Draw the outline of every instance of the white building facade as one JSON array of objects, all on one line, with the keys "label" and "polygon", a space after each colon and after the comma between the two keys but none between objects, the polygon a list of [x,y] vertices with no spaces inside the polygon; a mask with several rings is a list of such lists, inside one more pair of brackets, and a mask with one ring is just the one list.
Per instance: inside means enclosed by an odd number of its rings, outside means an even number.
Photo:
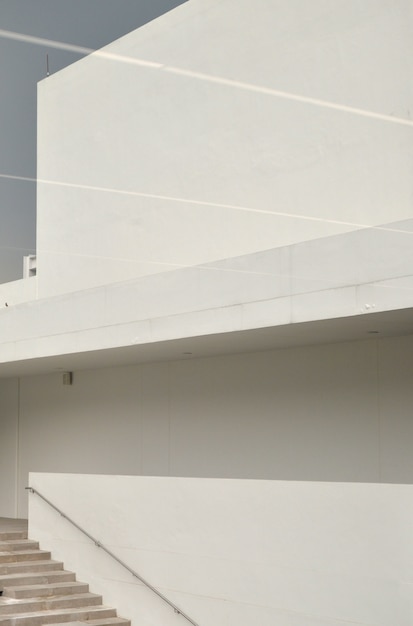
[{"label": "white building facade", "polygon": [[[406,530],[413,518],[413,418],[413,314],[413,180],[412,3],[408,0],[291,0],[192,0],[39,84],[37,276],[0,286],[0,403],[2,431],[0,442],[0,516],[26,516],[28,472],[38,473],[39,484],[59,499],[59,480],[43,473],[110,475],[119,477],[112,491],[124,494],[121,476],[135,477],[141,499],[165,488],[151,477],[164,477],[178,501],[181,488],[192,502],[205,488],[217,511],[224,493],[239,512],[247,494],[262,512],[268,544],[250,545],[248,564],[267,546],[272,555],[271,567],[260,569],[244,607],[242,586],[192,589],[188,571],[198,571],[214,554],[215,546],[191,553],[191,569],[179,562],[180,580],[153,577],[192,610],[202,624],[279,624],[291,626],[360,623],[378,626],[409,626],[413,611],[408,591],[413,583],[412,543]],[[346,528],[339,528],[339,514],[332,514],[331,543],[317,537],[323,557],[316,563],[302,547],[301,560],[290,559],[296,541],[304,547],[306,534],[328,513],[331,499],[350,512]],[[299,500],[310,519],[291,534],[276,580],[293,570],[290,588],[302,592],[274,595],[269,583],[280,553],[274,548],[300,514],[288,496]],[[243,518],[226,575],[230,581],[240,569],[235,548],[245,542],[253,520],[238,513],[232,521]],[[369,555],[391,537],[380,562],[361,572],[357,559],[343,565],[347,553]],[[187,507],[168,512],[175,525],[162,553],[170,554]],[[231,540],[223,520],[202,526],[226,538],[221,548]],[[285,519],[272,538],[276,503],[282,501]],[[144,610],[143,624],[156,624],[152,604]],[[360,547],[371,532],[378,538],[366,554]],[[194,516],[191,535],[205,517],[211,522],[212,513]],[[99,477],[82,482],[103,493]],[[376,516],[357,514],[359,500]],[[63,384],[63,372],[73,372],[73,385]],[[312,567],[323,571],[312,589]],[[348,601],[341,601],[339,589],[348,589]],[[398,513],[383,521],[390,506]],[[331,569],[330,548],[338,565]],[[368,601],[355,598],[362,588]],[[81,510],[71,495],[66,502]],[[179,617],[162,617],[170,625]],[[357,582],[346,588],[346,576]],[[396,554],[392,568],[385,560]]]}]

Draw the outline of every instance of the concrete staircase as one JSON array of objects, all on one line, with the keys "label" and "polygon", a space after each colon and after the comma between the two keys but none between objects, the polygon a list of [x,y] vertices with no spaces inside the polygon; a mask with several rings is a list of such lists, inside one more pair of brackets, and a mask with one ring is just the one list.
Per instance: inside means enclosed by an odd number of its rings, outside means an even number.
[{"label": "concrete staircase", "polygon": [[71,626],[86,624],[90,626],[130,626],[130,621],[117,617],[116,610],[102,605],[102,597],[89,592],[88,584],[76,581],[75,573],[63,570],[63,563],[52,560],[50,553],[39,549],[38,543],[27,539],[27,532],[0,532],[0,605],[0,626],[35,626],[64,624]]}]

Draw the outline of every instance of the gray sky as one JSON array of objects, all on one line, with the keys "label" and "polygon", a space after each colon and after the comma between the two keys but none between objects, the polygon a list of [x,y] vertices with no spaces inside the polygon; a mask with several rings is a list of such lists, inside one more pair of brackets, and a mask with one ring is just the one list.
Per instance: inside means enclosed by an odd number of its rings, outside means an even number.
[{"label": "gray sky", "polygon": [[[53,73],[78,60],[82,55],[0,37],[0,273],[0,283],[22,278],[23,255],[35,252],[36,192],[35,183],[8,179],[5,175],[36,178],[36,83],[46,76],[46,54],[49,54],[49,70]],[[97,49],[181,4],[186,0],[0,0],[0,29]]]}]

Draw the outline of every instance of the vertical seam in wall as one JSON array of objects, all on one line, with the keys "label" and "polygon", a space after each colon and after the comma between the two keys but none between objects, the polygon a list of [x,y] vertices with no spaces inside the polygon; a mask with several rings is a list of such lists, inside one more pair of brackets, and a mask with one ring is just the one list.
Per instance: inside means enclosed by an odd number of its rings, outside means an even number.
[{"label": "vertical seam in wall", "polygon": [[292,246],[288,246],[287,253],[288,258],[287,262],[288,266],[287,270],[288,274],[289,290],[289,323],[293,323],[293,292],[292,294],[293,286],[293,266],[292,249],[291,251]]},{"label": "vertical seam in wall", "polygon": [[19,467],[20,469],[20,376],[17,380],[17,400],[16,423],[16,443],[15,466],[15,517],[18,518],[19,512],[19,508],[18,504],[19,500],[18,494],[20,473]]},{"label": "vertical seam in wall", "polygon": [[379,339],[376,339],[376,381],[377,391],[376,395],[377,409],[377,437],[378,441],[377,448],[378,476],[379,482],[382,482],[382,425],[381,415],[380,396],[380,387],[379,358]]}]

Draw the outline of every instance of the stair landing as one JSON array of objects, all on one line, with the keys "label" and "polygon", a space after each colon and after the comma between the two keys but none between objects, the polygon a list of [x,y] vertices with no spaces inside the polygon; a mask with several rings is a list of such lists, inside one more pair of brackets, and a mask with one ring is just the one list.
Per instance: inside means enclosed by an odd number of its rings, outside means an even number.
[{"label": "stair landing", "polygon": [[0,533],[18,532],[22,532],[27,533],[28,529],[28,519],[17,519],[4,517],[0,517]]}]

